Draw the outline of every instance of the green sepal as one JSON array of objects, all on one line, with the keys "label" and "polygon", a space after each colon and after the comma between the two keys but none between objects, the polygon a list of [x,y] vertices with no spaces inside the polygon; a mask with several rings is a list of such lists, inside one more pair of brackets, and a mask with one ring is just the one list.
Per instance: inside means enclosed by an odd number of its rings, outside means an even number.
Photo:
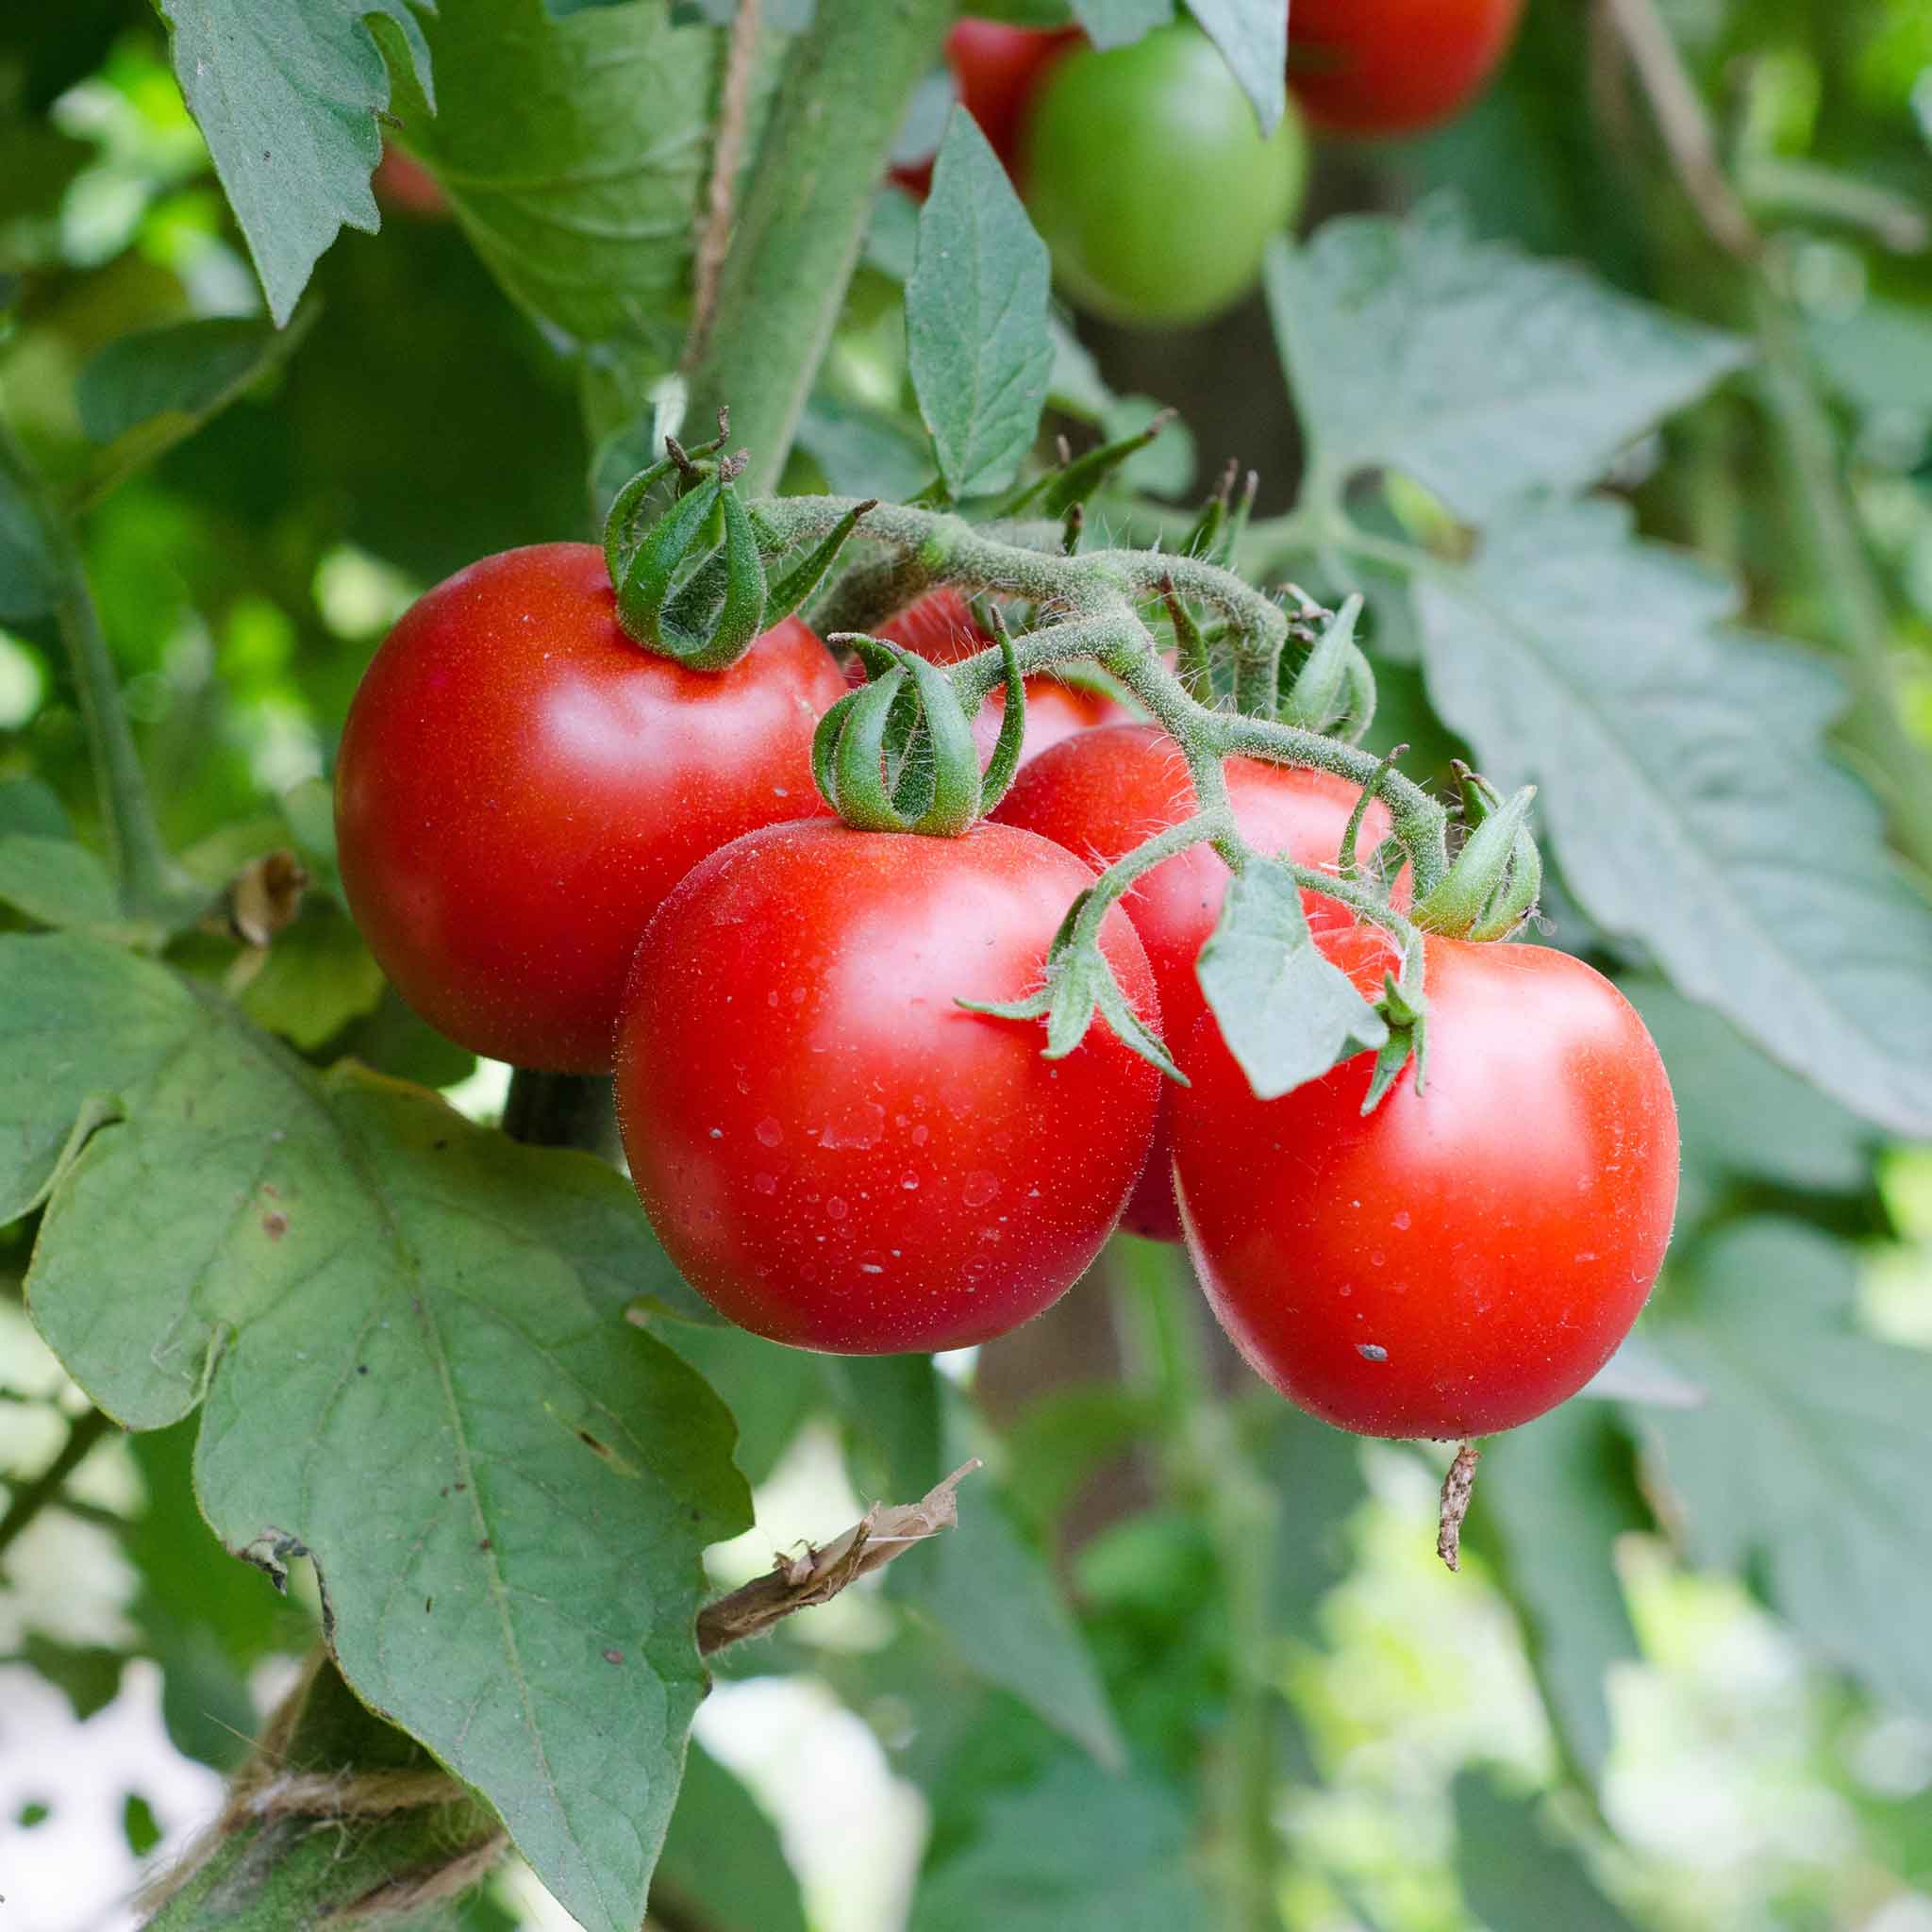
[{"label": "green sepal", "polygon": [[1419,934],[1407,951],[1401,976],[1385,971],[1383,995],[1375,1006],[1388,1024],[1388,1036],[1377,1052],[1376,1062],[1361,1109],[1363,1116],[1374,1111],[1412,1056],[1416,1064],[1415,1091],[1420,1094],[1425,1087],[1427,1005],[1423,987],[1423,952]]},{"label": "green sepal", "polygon": [[815,727],[810,751],[810,761],[815,786],[827,808],[836,814],[839,810],[838,789],[835,760],[843,729],[858,701],[873,687],[869,685],[847,692],[833,703],[822,716]]},{"label": "green sepal", "polygon": [[[768,590],[764,611],[764,629],[770,629],[796,611],[815,591],[851,536],[858,521],[878,506],[875,497],[857,504],[843,515],[831,532]],[[770,554],[769,526],[755,512],[751,519],[753,531],[763,552]]]},{"label": "green sepal", "polygon": [[910,829],[908,816],[899,808],[883,769],[893,710],[908,682],[905,667],[894,665],[853,695],[834,745],[830,802],[846,824],[864,831],[905,831]]},{"label": "green sepal", "polygon": [[1215,561],[1230,509],[1233,490],[1239,475],[1239,460],[1230,458],[1216,487],[1204,504],[1181,546],[1182,554]]},{"label": "green sepal", "polygon": [[1202,628],[1176,591],[1170,576],[1162,581],[1162,593],[1175,642],[1178,675],[1186,691],[1195,702],[1211,707],[1215,701],[1211,655]]},{"label": "green sepal", "polygon": [[1360,1111],[1365,1116],[1373,1112],[1393,1085],[1412,1056],[1416,1063],[1416,1092],[1421,1093],[1424,1087],[1426,1027],[1425,1018],[1419,1016],[1411,1024],[1399,1027],[1391,1023],[1388,1036],[1377,1054],[1374,1074]]},{"label": "green sepal", "polygon": [[[733,458],[677,501],[647,532],[629,561],[618,592],[618,615],[625,630],[644,646],[694,671],[716,672],[737,662],[764,630],[767,592],[764,566],[753,523],[734,488],[740,459]],[[723,544],[680,583],[677,570],[716,512],[722,523]]]},{"label": "green sepal", "polygon": [[1350,688],[1350,658],[1360,655],[1355,643],[1355,633],[1365,601],[1359,593],[1352,593],[1320,633],[1282,700],[1279,713],[1284,722],[1311,730],[1324,730],[1338,715],[1344,691]]},{"label": "green sepal", "polygon": [[637,511],[650,492],[674,472],[675,465],[667,456],[637,474],[615,494],[603,526],[603,543],[607,568],[613,589],[620,587],[626,573],[623,554]]},{"label": "green sepal", "polygon": [[1540,896],[1542,880],[1542,864],[1540,850],[1526,826],[1518,833],[1508,875],[1478,923],[1465,936],[1474,941],[1501,940],[1516,930],[1533,911]]},{"label": "green sepal", "polygon": [[[1525,825],[1536,787],[1526,785],[1506,803],[1487,813],[1474,828],[1444,877],[1411,911],[1413,922],[1423,929],[1454,938],[1500,937],[1524,918],[1541,885],[1541,861]],[[1525,885],[1530,896],[1516,904]],[[1496,922],[1509,908],[1507,924]]]},{"label": "green sepal", "polygon": [[1005,703],[1000,731],[981,781],[980,812],[991,812],[1004,797],[1018,769],[1025,729],[1025,705],[1024,685],[1012,639],[1002,616],[996,610],[991,613],[992,637],[1001,654],[1004,682]]},{"label": "green sepal", "polygon": [[[1227,567],[1249,520],[1258,491],[1258,473],[1250,469],[1243,482],[1239,458],[1230,458],[1212,494],[1208,499],[1182,545],[1183,554]],[[1236,493],[1238,483],[1241,484],[1239,498]]]},{"label": "green sepal", "polygon": [[1374,672],[1367,656],[1359,647],[1349,653],[1346,676],[1347,695],[1341,715],[1329,724],[1329,733],[1352,744],[1360,742],[1373,724],[1378,700],[1378,691]]},{"label": "green sepal", "polygon": [[717,437],[687,452],[668,431],[671,416],[660,407],[656,419],[659,426],[668,428],[662,439],[668,453],[629,479],[615,494],[603,525],[603,542],[608,571],[614,589],[622,585],[625,572],[625,546],[639,508],[653,490],[675,473],[680,477],[675,494],[681,498],[704,480],[706,473],[699,468],[699,461],[721,452],[728,436],[728,409],[719,410]]},{"label": "green sepal", "polygon": [[964,1009],[1000,1019],[1047,1022],[1047,1042],[1042,1054],[1051,1060],[1066,1058],[1079,1046],[1097,1012],[1124,1045],[1181,1086],[1190,1085],[1158,1036],[1133,1010],[1097,942],[1074,940],[1074,933],[1091,896],[1091,887],[1074,900],[1049,949],[1042,986],[1034,993],[1018,1001],[994,1003],[959,999],[957,1003]]},{"label": "green sepal", "polygon": [[[1396,762],[1410,748],[1406,741],[1392,747],[1383,755],[1372,778],[1360,791],[1346,825],[1340,849],[1338,870],[1343,879],[1354,881],[1359,876],[1358,841],[1368,809],[1380,790],[1382,783]],[[1401,852],[1400,841],[1384,841],[1372,860],[1377,878],[1384,876],[1380,865],[1387,844],[1393,842]]]},{"label": "green sepal", "polygon": [[680,498],[642,534],[616,583],[619,620],[631,638],[654,650],[660,649],[660,618],[675,586],[677,570],[701,535],[724,486],[715,475],[707,486]]},{"label": "green sepal", "polygon": [[994,514],[1006,518],[1036,506],[1041,518],[1062,517],[1077,505],[1084,504],[1112,474],[1140,450],[1149,445],[1174,420],[1177,412],[1169,408],[1160,411],[1141,429],[1092,450],[1033,481],[1003,503]]},{"label": "green sepal", "polygon": [[944,837],[962,836],[980,817],[982,791],[977,749],[969,721],[951,681],[940,668],[882,640],[854,636],[839,640],[851,644],[869,673],[870,683],[835,703],[813,734],[813,770],[820,789],[834,810],[855,828]]}]

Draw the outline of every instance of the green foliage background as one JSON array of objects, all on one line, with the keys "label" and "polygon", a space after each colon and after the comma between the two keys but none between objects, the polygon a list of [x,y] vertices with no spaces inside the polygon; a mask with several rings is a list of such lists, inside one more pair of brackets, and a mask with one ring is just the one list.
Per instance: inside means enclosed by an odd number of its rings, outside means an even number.
[{"label": "green foliage background", "polygon": [[[990,338],[959,319],[1002,276],[1041,300],[1037,243],[994,220],[953,279],[936,275],[903,202],[881,199],[785,480],[904,497],[941,473],[960,495],[1145,418],[1149,386],[1204,425],[1237,410],[1266,487],[1241,561],[1256,579],[1368,590],[1382,745],[1438,780],[1457,755],[1541,791],[1552,939],[1617,974],[1660,1040],[1684,1113],[1686,1175],[1674,1252],[1652,1310],[1602,1389],[1490,1448],[1462,1577],[1431,1567],[1432,1458],[1338,1436],[1282,1407],[1226,1360],[1174,1257],[1124,1239],[1061,1308],[949,1378],[924,1361],[819,1362],[705,1324],[608,1168],[494,1135],[503,1086],[388,994],[335,891],[325,780],[349,694],[384,627],[417,591],[490,549],[582,533],[679,353],[722,47],[702,8],[502,1],[178,8],[89,0],[0,28],[0,404],[11,435],[80,518],[87,570],[169,848],[202,890],[290,845],[316,880],[301,918],[264,953],[116,894],[76,688],[49,606],[56,568],[17,496],[0,491],[0,1469],[15,1494],[47,1462],[79,1390],[145,1433],[95,1447],[58,1521],[125,1562],[123,1618],[55,1617],[23,1579],[73,1546],[33,1531],[0,1559],[0,1664],[46,1675],[88,1716],[134,1656],[158,1664],[175,1746],[226,1769],[257,1719],[250,1674],[308,1646],[327,1598],[349,1679],[491,1800],[545,1884],[586,1926],[635,1925],[651,1884],[666,1925],[855,1924],[836,1847],[781,1846],[768,1809],[783,1780],[681,1751],[701,1684],[688,1618],[744,1555],[699,1555],[758,1516],[767,1547],[806,1532],[772,1512],[815,1480],[838,1504],[910,1499],[975,1453],[960,1525],[868,1591],[718,1664],[724,1680],[798,1677],[841,1702],[925,1805],[913,1928],[1208,1925],[1249,1829],[1229,1792],[1242,1713],[1263,1701],[1272,1920],[1297,1932],[1918,1931],[1932,1916],[1932,28],[1913,0],[1676,0],[1660,10],[1720,127],[1723,168],[1768,241],[1761,267],[1712,247],[1617,62],[1563,0],[1535,0],[1500,84],[1439,136],[1324,158],[1316,226],[1241,314],[1153,349],[1056,311]],[[1093,512],[1123,541],[1177,536],[1223,453],[1179,435],[1147,450]],[[454,223],[376,214],[377,108],[445,184]],[[1201,17],[1260,95],[1279,52],[1234,5]],[[940,180],[938,221],[997,200],[991,162],[966,154]],[[276,1532],[313,1555],[286,1599],[217,1543],[281,1562]],[[773,7],[753,100],[755,134],[797,23]],[[1082,7],[1096,39],[1138,32],[1155,8]],[[1008,375],[1019,404],[983,419],[972,400]]]}]

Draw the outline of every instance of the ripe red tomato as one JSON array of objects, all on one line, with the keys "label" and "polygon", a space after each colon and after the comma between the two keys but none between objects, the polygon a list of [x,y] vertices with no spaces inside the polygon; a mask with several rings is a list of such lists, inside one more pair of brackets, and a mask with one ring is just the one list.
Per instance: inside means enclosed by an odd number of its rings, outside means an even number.
[{"label": "ripe red tomato", "polygon": [[1110,50],[1082,47],[1053,66],[1025,119],[1021,184],[1029,213],[1051,252],[1057,281],[1076,302],[1097,314],[1130,325],[1173,326],[1206,321],[1238,302],[1255,287],[1269,241],[1287,226],[1300,205],[1307,171],[1307,143],[1291,104],[1270,135],[1260,134],[1254,109],[1220,52],[1194,26],[1176,24]]},{"label": "ripe red tomato", "polygon": [[[955,589],[943,588],[927,593],[880,628],[878,635],[936,664],[950,665],[991,646],[993,641],[975,622],[967,600]],[[1026,717],[1021,757],[1023,764],[1066,738],[1097,725],[1126,720],[1132,714],[1112,699],[1045,675],[1025,679]],[[1004,717],[1005,690],[995,690],[974,721],[974,734],[983,759],[991,756]],[[864,681],[861,669],[850,673],[856,681]]]},{"label": "ripe red tomato", "polygon": [[1294,0],[1291,21],[1290,82],[1311,125],[1325,131],[1360,136],[1400,135],[1423,129],[1457,114],[1480,90],[1508,50],[1524,0]]},{"label": "ripe red tomato", "polygon": [[[1048,837],[1099,869],[1194,811],[1197,803],[1184,758],[1160,726],[1128,723],[1091,732],[1056,747],[1023,772],[992,817]],[[1202,845],[1167,860],[1140,879],[1122,903],[1149,955],[1171,1051],[1186,1041],[1206,1006],[1194,964],[1217,920],[1231,874],[1211,848]],[[1334,866],[1358,791],[1333,775],[1235,758],[1224,766],[1238,824],[1253,846],[1312,866]],[[1155,1151],[1124,1219],[1130,1230],[1155,1239],[1180,1240],[1181,1229],[1171,1179],[1169,1124],[1174,1089],[1165,1083]],[[1354,916],[1339,900],[1305,892],[1304,905],[1316,930],[1349,926]],[[1358,847],[1366,858],[1391,828],[1387,808],[1376,799],[1367,812]],[[1409,902],[1407,873],[1396,881],[1396,903]]]},{"label": "ripe red tomato", "polygon": [[[958,20],[948,34],[943,56],[959,101],[973,116],[1009,175],[1014,175],[1023,116],[1049,64],[1079,42],[1079,33],[1070,29],[1036,29],[970,17]],[[893,178],[921,200],[929,192],[933,163],[928,159],[891,170]]]},{"label": "ripe red tomato", "polygon": [[352,910],[377,959],[409,1005],[461,1045],[526,1067],[584,1072],[608,1070],[616,1010],[632,952],[657,906],[695,861],[752,827],[824,810],[810,776],[809,745],[816,720],[845,689],[837,662],[803,623],[788,619],[726,672],[698,675],[646,651],[621,631],[600,547],[558,542],[489,557],[433,588],[406,613],[371,661],[349,712],[336,769],[336,817],[341,872]]},{"label": "ripe red tomato", "polygon": [[[1113,1227],[1149,1151],[1159,1075],[1099,1023],[1068,1058],[1046,1060],[1041,1027],[963,1011],[955,1000],[1009,1001],[1036,991],[1054,931],[1091,874],[1060,847],[1012,828],[982,824],[958,840],[863,832],[823,821],[771,827],[734,841],[693,870],[654,919],[637,957],[619,1027],[616,1096],[633,1179],[652,1224],[683,1274],[734,1323],[791,1346],[859,1354],[941,1349],[986,1341],[1040,1313],[1082,1274]],[[1158,1013],[1151,971],[1129,924],[1114,915],[1101,942],[1137,1012]]]},{"label": "ripe red tomato", "polygon": [[[1678,1134],[1667,1074],[1641,1020],[1610,983],[1575,958],[1542,947],[1428,939],[1424,959],[1429,1008],[1426,1085],[1418,1094],[1411,1062],[1371,1115],[1360,1114],[1374,1058],[1365,1053],[1274,1102],[1257,1100],[1209,1016],[1198,1024],[1180,1058],[1193,1084],[1174,1099],[1174,1168],[1191,1256],[1222,1324],[1256,1370],[1299,1407],[1336,1425],[1367,1435],[1455,1439],[1519,1426],[1574,1394],[1603,1365],[1635,1321],[1663,1260],[1677,1196]],[[1379,932],[1362,926],[1323,941],[1366,994],[1391,955]]]}]

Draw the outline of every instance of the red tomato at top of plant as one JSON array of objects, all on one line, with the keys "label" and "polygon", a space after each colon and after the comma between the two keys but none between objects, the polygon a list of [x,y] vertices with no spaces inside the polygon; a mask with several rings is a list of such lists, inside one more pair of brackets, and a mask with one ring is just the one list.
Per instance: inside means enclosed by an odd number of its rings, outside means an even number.
[{"label": "red tomato at top of plant", "polygon": [[[927,593],[882,626],[876,634],[936,664],[949,665],[991,646],[993,641],[974,620],[967,600],[956,589],[942,588]],[[1026,714],[1021,758],[1023,764],[1065,739],[1095,726],[1126,720],[1131,714],[1112,698],[1045,675],[1025,678]],[[974,721],[974,735],[983,758],[991,757],[1004,716],[1005,690],[991,692]],[[852,672],[855,681],[863,681],[862,669]]]},{"label": "red tomato at top of plant", "polygon": [[[943,55],[960,103],[970,112],[1009,175],[1015,174],[1023,117],[1049,64],[1078,42],[1080,35],[1074,29],[1037,29],[970,17],[958,20],[948,33]],[[930,190],[933,161],[929,158],[913,165],[892,169],[893,178],[922,200]]]},{"label": "red tomato at top of plant", "polygon": [[[1192,1083],[1174,1099],[1174,1170],[1191,1256],[1223,1325],[1257,1372],[1301,1407],[1339,1427],[1374,1436],[1456,1439],[1519,1426],[1574,1394],[1601,1368],[1633,1324],[1660,1268],[1674,1214],[1679,1139],[1666,1070],[1641,1019],[1612,984],[1574,957],[1539,946],[1426,940],[1427,1082],[1418,1093],[1412,1061],[1371,1115],[1360,1113],[1374,1057],[1364,1053],[1275,1101],[1257,1100],[1210,1016],[1198,1024],[1180,1059]],[[1393,955],[1380,933],[1359,926],[1322,941],[1367,994]]]},{"label": "red tomato at top of plant", "polygon": [[491,556],[433,588],[405,614],[370,663],[350,709],[336,768],[336,818],[341,873],[351,908],[375,957],[407,1002],[446,1035],[476,1052],[523,1066],[586,1073],[608,1069],[617,1008],[632,953],[658,903],[696,861],[746,830],[824,810],[810,775],[809,746],[816,720],[845,689],[837,661],[803,623],[788,619],[726,672],[699,675],[642,649],[620,628],[601,548],[559,542]]},{"label": "red tomato at top of plant", "polygon": [[[1055,747],[1019,775],[992,817],[1048,837],[1100,869],[1198,808],[1185,759],[1173,740],[1157,724],[1126,724],[1091,732]],[[1121,903],[1146,948],[1156,977],[1166,1038],[1173,1052],[1186,1042],[1206,1006],[1194,964],[1213,930],[1231,874],[1210,846],[1202,845],[1169,858],[1139,880]],[[1358,791],[1333,774],[1232,758],[1223,767],[1239,826],[1253,846],[1312,866],[1334,866]],[[1168,1126],[1174,1089],[1165,1083],[1156,1149],[1124,1220],[1129,1229],[1155,1239],[1179,1240],[1181,1231],[1170,1171]],[[1304,905],[1316,930],[1349,926],[1355,916],[1339,900],[1305,892]],[[1391,829],[1387,808],[1375,799],[1366,814],[1358,848],[1366,857]],[[1407,873],[1396,881],[1396,904],[1408,903]]]},{"label": "red tomato at top of plant", "polygon": [[1054,65],[1026,117],[1020,184],[1035,226],[1050,249],[1057,282],[1086,309],[1128,325],[1173,326],[1203,322],[1233,306],[1255,287],[1269,241],[1288,225],[1300,205],[1307,171],[1307,143],[1291,104],[1270,134],[1262,136],[1252,106],[1218,49],[1191,25],[1175,25],[1110,50],[1081,47]]},{"label": "red tomato at top of plant", "polygon": [[[638,953],[619,1032],[616,1095],[632,1176],[652,1224],[679,1270],[725,1316],[758,1334],[796,1346],[862,1355],[946,1348],[986,1341],[1038,1314],[1083,1273],[1113,1227],[1148,1153],[1159,1074],[1099,1024],[1069,1058],[1046,1060],[1041,1026],[964,1011],[958,998],[1004,1003],[1037,991],[1053,934],[1091,874],[1062,849],[1024,832],[984,824],[958,840],[865,832],[813,821],[756,831],[706,859],[665,902]],[[1101,943],[1134,1008],[1151,1021],[1158,1009],[1145,956],[1126,919],[1110,916]]]},{"label": "red tomato at top of plant", "polygon": [[1294,0],[1291,17],[1289,78],[1293,92],[1314,127],[1358,137],[1414,133],[1453,116],[1474,98],[1507,52],[1524,0]]}]

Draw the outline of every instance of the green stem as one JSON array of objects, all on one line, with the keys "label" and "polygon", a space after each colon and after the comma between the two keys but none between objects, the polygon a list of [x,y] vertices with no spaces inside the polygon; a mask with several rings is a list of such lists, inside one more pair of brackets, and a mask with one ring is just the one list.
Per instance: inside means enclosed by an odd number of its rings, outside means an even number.
[{"label": "green stem", "polygon": [[348,1690],[329,1661],[319,1655],[289,1701],[271,1722],[254,1758],[239,1776],[226,1811],[150,1900],[149,1932],[296,1932],[340,1920],[363,1924],[423,1921],[437,1904],[452,1902],[486,1875],[506,1848],[503,1828],[488,1807],[441,1771],[430,1755],[367,1709]]},{"label": "green stem", "polygon": [[[954,583],[1045,606],[1063,617],[1014,641],[1021,670],[1027,674],[1091,658],[1139,699],[1187,752],[1203,809],[1214,809],[1220,797],[1218,774],[1208,766],[1231,754],[1325,771],[1359,787],[1376,784],[1411,865],[1417,894],[1426,893],[1447,872],[1446,816],[1441,805],[1413,781],[1386,770],[1375,755],[1317,732],[1257,717],[1228,713],[1199,703],[1164,661],[1135,605],[1162,601],[1171,579],[1175,592],[1223,613],[1242,660],[1267,665],[1270,679],[1287,636],[1287,620],[1276,605],[1225,570],[1197,558],[1106,550],[1070,558],[1029,548],[946,514],[905,506],[881,506],[865,519],[865,538],[912,562],[923,584]],[[774,542],[794,545],[820,541],[850,511],[850,501],[833,496],[763,500],[752,508]],[[1005,677],[1001,653],[989,648],[951,668],[950,674],[969,714]],[[1403,560],[1417,569],[1421,554],[1403,548]]]},{"label": "green stem", "polygon": [[40,1476],[17,1488],[0,1520],[0,1556],[4,1554],[47,1506],[58,1500],[61,1489],[98,1441],[114,1426],[110,1418],[97,1408],[91,1408],[72,1422],[65,1442]]},{"label": "green stem", "polygon": [[173,870],[158,824],[122,698],[118,675],[102,632],[75,532],[7,429],[0,423],[0,471],[41,523],[46,551],[58,579],[57,618],[77,692],[101,805],[103,824],[124,911],[136,919],[162,911],[170,902]]},{"label": "green stem", "polygon": [[1892,635],[1883,591],[1860,532],[1842,472],[1835,430],[1784,301],[1762,275],[1752,275],[1752,310],[1762,355],[1763,390],[1786,458],[1797,513],[1792,520],[1808,553],[1809,568],[1829,610],[1838,643],[1849,661],[1854,702],[1840,731],[1870,771],[1890,807],[1893,837],[1918,866],[1932,872],[1932,762],[1902,724]]},{"label": "green stem", "polygon": [[752,453],[747,493],[774,488],[839,315],[894,139],[918,78],[934,63],[952,15],[951,0],[883,0],[863,4],[819,6],[812,25],[793,45],[718,285],[718,300],[702,356],[691,375],[691,418],[707,424],[721,405],[731,408],[734,440]]},{"label": "green stem", "polygon": [[1226,1932],[1276,1932],[1283,1847],[1274,1816],[1278,1786],[1274,1690],[1266,1668],[1274,1641],[1267,1602],[1279,1517],[1275,1497],[1248,1455],[1231,1407],[1216,1391],[1200,1326],[1200,1300],[1181,1279],[1173,1252],[1155,1243],[1123,1242],[1119,1309],[1131,1375],[1155,1399],[1162,1419],[1167,1479],[1188,1507],[1202,1511],[1212,1537],[1226,1607],[1230,1690],[1226,1731],[1207,1770],[1208,1812],[1214,1818]]}]

